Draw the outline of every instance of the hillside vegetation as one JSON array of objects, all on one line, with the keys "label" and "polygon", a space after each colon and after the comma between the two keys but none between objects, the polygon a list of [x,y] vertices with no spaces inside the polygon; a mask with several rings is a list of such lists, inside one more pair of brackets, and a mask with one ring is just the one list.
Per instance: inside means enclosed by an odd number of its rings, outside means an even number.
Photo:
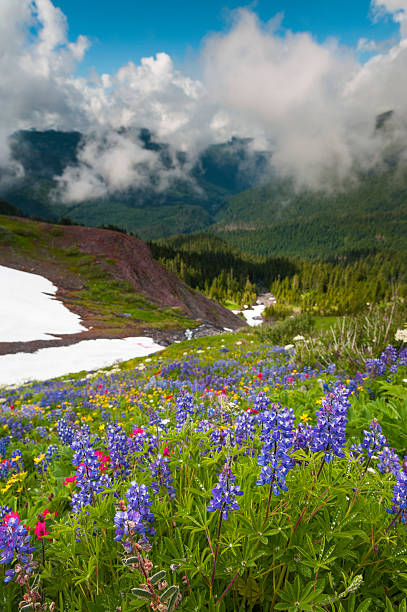
[{"label": "hillside vegetation", "polygon": [[339,190],[323,192],[296,189],[291,181],[277,180],[273,183],[251,189],[228,199],[228,204],[217,216],[219,236],[242,250],[253,254],[316,257],[322,257],[355,249],[381,249],[379,248],[407,251],[407,176],[404,170],[389,167],[366,175],[360,175],[355,183],[344,186]]}]

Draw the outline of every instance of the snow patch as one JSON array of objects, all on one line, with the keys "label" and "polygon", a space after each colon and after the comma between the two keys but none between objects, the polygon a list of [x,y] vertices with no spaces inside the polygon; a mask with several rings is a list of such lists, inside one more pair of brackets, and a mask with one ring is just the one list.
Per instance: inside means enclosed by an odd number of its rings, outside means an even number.
[{"label": "snow patch", "polygon": [[256,303],[252,308],[241,311],[237,310],[233,310],[233,313],[237,314],[240,312],[242,312],[249,326],[257,326],[262,324],[263,320],[261,315],[265,308],[265,303]]},{"label": "snow patch", "polygon": [[80,317],[67,309],[62,302],[55,299],[57,288],[51,281],[39,275],[25,272],[0,265],[0,342],[24,342],[42,340],[51,340],[62,334],[74,334],[87,330],[80,322]]},{"label": "snow patch", "polygon": [[44,348],[32,353],[19,353],[0,356],[0,386],[20,384],[32,380],[44,380],[84,370],[91,370],[112,365],[116,362],[144,356],[162,350],[164,347],[155,343],[150,337],[130,337],[123,339],[107,339],[85,340],[69,346]]}]

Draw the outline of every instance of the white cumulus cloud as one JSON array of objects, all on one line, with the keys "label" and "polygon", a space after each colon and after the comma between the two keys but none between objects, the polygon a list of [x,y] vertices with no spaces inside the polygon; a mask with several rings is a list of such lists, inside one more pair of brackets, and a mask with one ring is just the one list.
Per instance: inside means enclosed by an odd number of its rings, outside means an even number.
[{"label": "white cumulus cloud", "polygon": [[387,15],[391,15],[393,21],[400,24],[400,31],[403,37],[407,35],[407,0],[371,0],[371,8],[372,14],[375,20],[379,20]]},{"label": "white cumulus cloud", "polygon": [[[371,7],[376,16],[386,14],[401,24],[400,41],[372,44],[364,38],[353,51],[334,40],[319,42],[306,32],[294,33],[281,28],[281,14],[263,25],[252,11],[245,9],[237,11],[229,28],[223,32],[210,34],[204,41],[198,63],[202,76],[193,78],[175,67],[171,57],[164,52],[136,61],[129,60],[113,74],[92,72],[87,78],[77,76],[76,69],[90,45],[85,35],[70,41],[66,16],[49,0],[0,0],[0,98],[3,104],[0,119],[0,165],[14,175],[22,171],[11,161],[7,141],[12,132],[23,128],[80,130],[85,134],[78,153],[78,165],[67,168],[58,180],[57,195],[71,202],[98,197],[133,186],[142,187],[153,184],[158,189],[164,189],[173,178],[181,177],[205,147],[238,136],[253,138],[252,148],[272,150],[271,165],[279,172],[296,177],[298,183],[317,187],[348,180],[357,170],[377,164],[392,142],[402,151],[405,142],[407,109],[407,41],[403,35],[407,0],[373,0]],[[140,128],[148,128],[158,141],[167,143],[169,163],[164,164],[159,152],[145,148],[139,137]],[[388,122],[389,130],[375,131],[376,115],[390,110],[395,111]],[[186,168],[178,162],[177,151],[189,152],[189,164]],[[359,63],[360,51],[369,51],[372,55],[366,63]]]},{"label": "white cumulus cloud", "polygon": [[4,165],[10,162],[7,139],[16,129],[54,127],[69,128],[75,121],[76,108],[81,105],[82,100],[72,79],[72,75],[76,62],[81,60],[88,45],[87,38],[82,36],[72,43],[67,40],[67,24],[64,14],[48,0],[3,0],[0,4],[0,98],[2,102],[0,125],[0,163]]}]

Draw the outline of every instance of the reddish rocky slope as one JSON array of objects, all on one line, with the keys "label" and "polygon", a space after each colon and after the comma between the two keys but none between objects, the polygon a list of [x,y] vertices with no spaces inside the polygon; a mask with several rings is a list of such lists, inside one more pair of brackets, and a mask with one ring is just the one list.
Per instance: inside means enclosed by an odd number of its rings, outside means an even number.
[{"label": "reddish rocky slope", "polygon": [[[63,226],[4,216],[0,216],[0,264],[45,276],[58,287],[57,298],[62,300],[68,308],[81,316],[85,325],[89,330],[80,334],[65,336],[50,342],[18,343],[0,343],[0,353],[33,350],[43,346],[67,344],[88,338],[105,337],[122,337],[132,335],[149,335],[164,343],[184,338],[185,327],[203,324],[203,331],[210,333],[223,328],[236,329],[246,324],[241,319],[226,309],[193,290],[154,260],[147,245],[136,237],[114,231],[78,226]],[[136,319],[123,312],[112,312],[108,323],[106,313],[101,317],[96,304],[91,305],[80,297],[87,284],[86,275],[82,274],[81,269],[69,265],[69,252],[85,257],[108,279],[131,286],[135,292],[160,309],[168,309],[178,314],[179,326],[174,318],[168,328],[156,322],[152,325],[145,321]]]}]

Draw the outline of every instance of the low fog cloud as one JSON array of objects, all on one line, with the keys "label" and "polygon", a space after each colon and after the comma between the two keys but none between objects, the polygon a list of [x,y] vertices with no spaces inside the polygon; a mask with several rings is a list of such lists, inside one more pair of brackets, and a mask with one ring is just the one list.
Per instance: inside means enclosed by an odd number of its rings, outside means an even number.
[{"label": "low fog cloud", "polygon": [[[0,164],[7,179],[23,172],[10,157],[8,138],[15,131],[22,128],[80,130],[84,135],[78,154],[78,165],[67,167],[57,181],[56,196],[70,202],[85,200],[133,187],[153,186],[164,190],[173,178],[183,177],[202,151],[210,144],[224,142],[234,136],[251,137],[253,150],[272,150],[271,170],[294,177],[298,184],[318,188],[351,180],[356,171],[378,165],[391,146],[402,154],[406,135],[407,101],[407,45],[406,30],[407,0],[372,0],[371,15],[373,19],[391,19],[400,24],[400,38],[389,45],[362,39],[356,49],[345,48],[333,39],[319,44],[310,33],[293,33],[280,28],[281,17],[262,24],[253,12],[245,9],[237,11],[227,31],[208,35],[204,42],[199,60],[202,78],[191,78],[175,68],[171,58],[163,52],[135,63],[130,61],[113,74],[92,74],[89,78],[77,77],[75,71],[90,44],[84,35],[70,42],[66,17],[50,0],[2,0],[0,7],[0,97],[2,101],[0,120]],[[167,143],[170,163],[164,164],[159,152],[145,148],[139,137],[139,128],[149,128],[157,141]],[[375,130],[376,116],[390,110],[394,111],[385,130]],[[188,152],[189,165],[179,164],[177,151]],[[368,61],[360,63],[360,51],[372,54]]]},{"label": "low fog cloud", "polygon": [[190,166],[180,165],[175,153],[167,152],[165,163],[156,151],[146,149],[140,139],[138,133],[129,134],[108,130],[87,136],[81,146],[78,153],[78,164],[66,167],[62,175],[56,178],[57,186],[52,195],[54,199],[68,203],[79,202],[102,197],[108,193],[120,192],[132,187],[138,189],[151,188],[158,192],[162,192],[170,186],[173,180],[180,179],[189,180],[187,170]]}]

